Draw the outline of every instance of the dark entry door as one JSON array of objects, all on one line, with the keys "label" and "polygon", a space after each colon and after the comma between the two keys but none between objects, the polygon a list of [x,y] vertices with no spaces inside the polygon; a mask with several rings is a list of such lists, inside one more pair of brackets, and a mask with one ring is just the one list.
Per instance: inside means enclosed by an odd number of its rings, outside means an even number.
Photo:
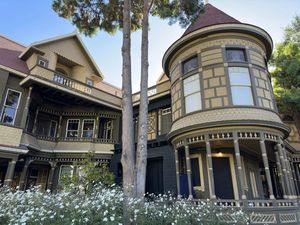
[{"label": "dark entry door", "polygon": [[225,157],[213,157],[213,169],[214,177],[215,189],[216,197],[222,199],[234,199],[233,187],[231,174],[230,167],[230,163],[229,158]]},{"label": "dark entry door", "polygon": [[161,158],[155,158],[151,159],[148,159],[147,162],[146,182],[146,193],[162,194],[164,190],[163,183],[163,159]]}]

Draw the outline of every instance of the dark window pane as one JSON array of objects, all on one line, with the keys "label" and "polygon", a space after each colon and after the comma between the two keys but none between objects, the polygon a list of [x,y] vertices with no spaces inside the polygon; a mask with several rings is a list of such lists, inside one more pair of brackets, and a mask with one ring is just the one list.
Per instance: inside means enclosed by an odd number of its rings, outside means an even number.
[{"label": "dark window pane", "polygon": [[50,133],[49,131],[50,137],[55,137],[56,133],[56,129],[57,123],[55,121],[51,121],[50,126]]},{"label": "dark window pane", "polygon": [[16,108],[18,104],[19,96],[20,98],[20,93],[12,91],[13,90],[9,90],[7,96],[7,98],[5,104],[6,106],[10,106],[14,108]]},{"label": "dark window pane", "polygon": [[244,50],[234,49],[229,49],[225,51],[227,52],[226,53],[227,61],[231,61],[244,62],[246,61],[245,54]]},{"label": "dark window pane", "polygon": [[5,106],[3,112],[2,116],[1,121],[2,122],[6,124],[11,124],[12,126],[14,118],[16,110],[16,109],[8,107]]},{"label": "dark window pane", "polygon": [[186,73],[198,67],[198,60],[197,56],[194,57],[189,59],[184,62],[183,63],[183,73]]},{"label": "dark window pane", "polygon": [[192,176],[192,182],[193,186],[201,186],[200,176],[199,163],[199,159],[197,158],[191,158],[191,162]]},{"label": "dark window pane", "polygon": [[78,130],[79,125],[79,121],[69,121],[68,126],[68,130]]}]

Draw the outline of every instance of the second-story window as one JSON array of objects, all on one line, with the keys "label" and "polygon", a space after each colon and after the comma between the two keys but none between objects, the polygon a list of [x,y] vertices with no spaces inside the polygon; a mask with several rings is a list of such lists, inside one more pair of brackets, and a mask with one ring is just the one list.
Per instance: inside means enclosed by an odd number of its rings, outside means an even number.
[{"label": "second-story window", "polygon": [[95,120],[91,119],[85,119],[83,120],[82,131],[82,137],[91,138],[93,138],[94,130],[94,126]]},{"label": "second-story window", "polygon": [[230,83],[232,98],[233,105],[254,105],[253,98],[251,84],[250,76],[248,68],[242,67],[230,67],[228,68],[229,72],[229,75]]},{"label": "second-story window", "polygon": [[79,126],[80,120],[78,119],[69,119],[67,123],[67,126],[66,137],[78,137],[79,135]]},{"label": "second-story window", "polygon": [[194,56],[186,60],[182,63],[182,73],[184,74],[197,68],[198,66],[198,59],[197,55],[195,56]]},{"label": "second-story window", "polygon": [[6,94],[6,98],[5,99],[2,113],[1,118],[1,122],[7,124],[13,125],[14,123],[18,107],[21,95],[21,92],[15,91],[11,89],[8,89]]},{"label": "second-story window", "polygon": [[90,86],[93,86],[94,85],[94,81],[90,79],[87,78],[86,80],[86,84]]},{"label": "second-story window", "polygon": [[245,50],[243,49],[226,49],[226,58],[228,62],[246,62]]},{"label": "second-story window", "polygon": [[53,120],[51,120],[50,123],[49,131],[48,136],[51,137],[55,137],[56,135],[57,126],[57,122]]},{"label": "second-story window", "polygon": [[200,86],[200,82],[199,75],[197,74],[184,79],[183,83],[184,89],[185,108],[185,112],[188,113],[202,109],[201,97]]},{"label": "second-story window", "polygon": [[106,121],[104,124],[104,128],[103,137],[105,139],[112,139],[113,126],[113,122],[111,119],[110,121]]}]

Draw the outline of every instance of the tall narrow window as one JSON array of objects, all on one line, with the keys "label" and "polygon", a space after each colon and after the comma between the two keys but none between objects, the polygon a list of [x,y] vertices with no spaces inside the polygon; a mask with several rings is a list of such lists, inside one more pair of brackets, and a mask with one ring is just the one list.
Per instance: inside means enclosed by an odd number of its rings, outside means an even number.
[{"label": "tall narrow window", "polygon": [[242,49],[226,49],[226,57],[228,62],[245,62],[246,60],[245,51]]},{"label": "tall narrow window", "polygon": [[112,136],[113,126],[113,122],[111,119],[110,121],[106,121],[104,125],[104,129],[103,136],[104,139],[112,139],[113,134]]},{"label": "tall narrow window", "polygon": [[5,99],[2,113],[1,118],[1,122],[7,124],[13,125],[15,120],[15,118],[17,111],[20,99],[21,93],[10,89],[8,89],[6,94],[6,98]]},{"label": "tall narrow window", "polygon": [[53,120],[51,120],[50,123],[49,132],[48,136],[51,137],[55,137],[56,135],[57,126],[57,122]]},{"label": "tall narrow window", "polygon": [[184,74],[188,72],[197,68],[198,66],[198,58],[197,56],[193,56],[193,57],[186,60],[182,63],[182,70],[183,74]]},{"label": "tall narrow window", "polygon": [[228,70],[229,70],[229,74],[231,90],[233,105],[252,105],[254,104],[251,86],[250,76],[248,68],[240,67],[229,67]]},{"label": "tall narrow window", "polygon": [[78,137],[79,133],[79,119],[69,119],[67,123],[67,128],[66,137]]},{"label": "tall narrow window", "polygon": [[188,113],[202,109],[201,97],[200,88],[200,84],[199,75],[197,74],[186,78],[183,82],[184,89],[185,105],[185,112]]},{"label": "tall narrow window", "polygon": [[94,126],[95,120],[93,119],[85,119],[83,120],[82,131],[82,137],[92,138],[94,133]]}]

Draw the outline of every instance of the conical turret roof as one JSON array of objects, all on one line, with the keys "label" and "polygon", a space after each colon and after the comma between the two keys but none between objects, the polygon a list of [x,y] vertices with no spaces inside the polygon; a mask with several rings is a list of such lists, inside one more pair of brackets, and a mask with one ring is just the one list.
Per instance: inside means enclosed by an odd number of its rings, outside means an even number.
[{"label": "conical turret roof", "polygon": [[219,24],[238,23],[240,24],[241,22],[232,17],[210,4],[206,4],[204,9],[204,13],[199,16],[194,23],[190,25],[184,33],[183,36],[184,36],[196,30],[206,27]]}]

